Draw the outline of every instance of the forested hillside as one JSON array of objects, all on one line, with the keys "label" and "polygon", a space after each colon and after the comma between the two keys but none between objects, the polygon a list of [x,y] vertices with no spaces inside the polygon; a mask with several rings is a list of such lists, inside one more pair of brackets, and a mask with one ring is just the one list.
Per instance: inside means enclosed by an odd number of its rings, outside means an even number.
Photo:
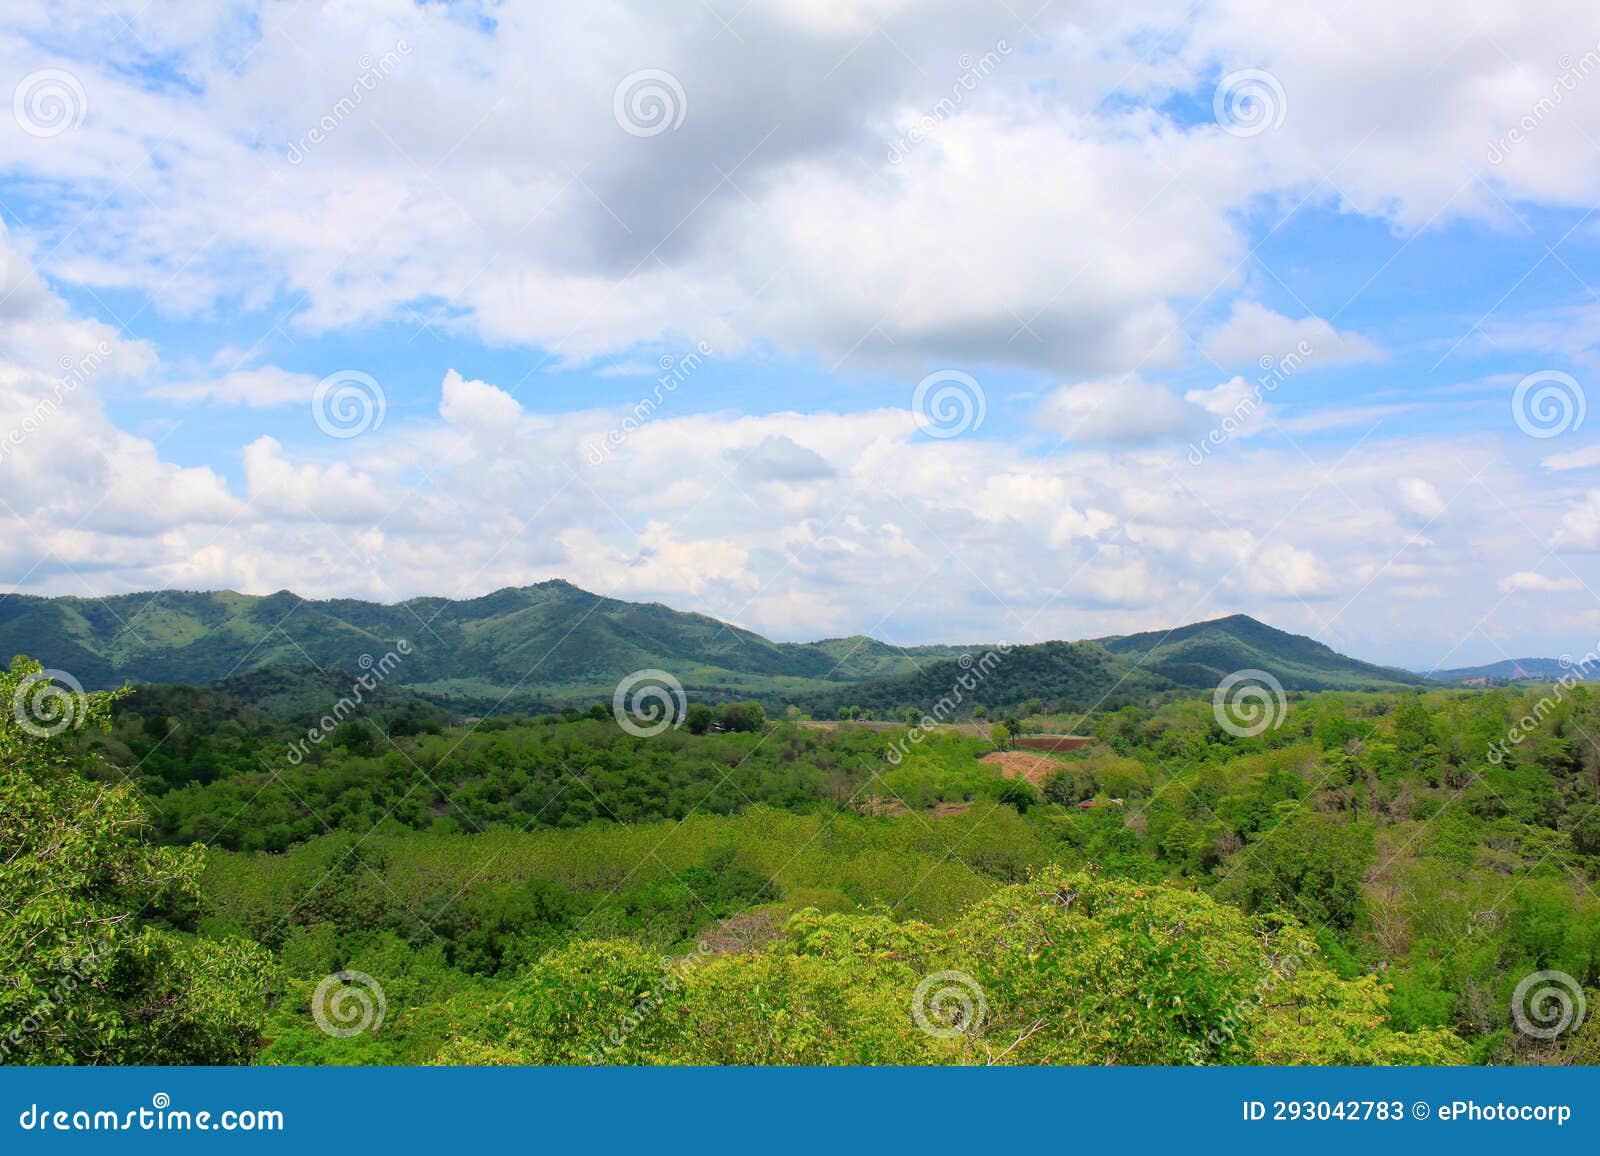
[{"label": "forested hillside", "polygon": [[276,664],[354,671],[363,656],[374,659],[406,639],[412,650],[394,680],[468,713],[481,713],[506,701],[523,711],[550,701],[606,694],[630,670],[667,666],[688,684],[727,697],[782,688],[801,690],[911,670],[915,658],[957,654],[951,647],[895,648],[864,637],[802,644],[775,642],[706,616],[597,596],[558,580],[468,599],[418,598],[390,605],[346,599],[311,601],[284,590],[269,596],[171,591],[87,599],[10,596],[0,601],[0,653],[34,655],[51,667],[69,670],[88,687],[107,689],[127,680],[161,683],[205,683]]},{"label": "forested hillside", "polygon": [[[830,717],[841,707],[860,707],[887,718],[938,700],[969,665],[999,643],[898,647],[864,636],[784,644],[700,614],[600,597],[558,580],[461,601],[426,597],[388,605],[349,599],[310,601],[285,591],[266,597],[173,591],[93,599],[10,596],[0,600],[0,655],[27,654],[97,690],[132,682],[206,684],[225,679],[239,695],[275,714],[310,708],[339,679],[389,654],[398,655],[383,684],[391,697],[401,688],[457,716],[540,714],[609,697],[619,681],[639,670],[665,670],[698,699],[714,702],[756,699],[774,713],[790,705]],[[1076,643],[1050,641],[1006,646],[1007,660],[973,692],[990,707],[1033,700],[1048,708],[1086,710],[1180,688],[1210,688],[1231,670],[1265,669],[1289,689],[1377,689],[1417,683],[1417,676],[1344,657],[1311,639],[1279,631],[1244,615],[1167,631]]]},{"label": "forested hillside", "polygon": [[[40,938],[82,956],[84,918],[108,920],[109,936],[85,972],[105,1015],[64,1016],[13,1043],[11,1060],[122,1058],[153,1062],[364,1063],[1564,1063],[1600,1058],[1600,1035],[1578,1015],[1547,1035],[1522,1030],[1547,1004],[1512,1007],[1531,975],[1570,979],[1569,1005],[1600,980],[1600,759],[1586,736],[1600,726],[1600,699],[1582,685],[1527,691],[1298,694],[1255,735],[1227,722],[1207,696],[1128,704],[1084,724],[1094,743],[1066,756],[1007,751],[1010,727],[915,728],[771,720],[753,704],[692,705],[692,724],[643,737],[620,728],[609,707],[460,727],[405,702],[381,702],[322,737],[212,691],[146,687],[115,701],[91,695],[89,726],[42,737],[5,718],[3,809],[22,851],[0,866],[7,970],[29,976],[15,1006],[48,998],[49,975],[25,961],[24,943]],[[186,990],[159,1015],[171,1038],[140,1027],[137,992],[155,965]],[[80,867],[64,877],[50,857],[66,838]],[[10,695],[32,668],[18,664],[0,689]]]},{"label": "forested hillside", "polygon": [[1143,669],[1183,686],[1214,686],[1232,672],[1249,669],[1268,670],[1285,688],[1293,690],[1347,689],[1380,689],[1417,684],[1420,678],[1402,670],[1379,666],[1343,656],[1311,638],[1288,634],[1242,614],[1162,631],[1114,637],[1098,640],[1110,653],[1138,661]]}]

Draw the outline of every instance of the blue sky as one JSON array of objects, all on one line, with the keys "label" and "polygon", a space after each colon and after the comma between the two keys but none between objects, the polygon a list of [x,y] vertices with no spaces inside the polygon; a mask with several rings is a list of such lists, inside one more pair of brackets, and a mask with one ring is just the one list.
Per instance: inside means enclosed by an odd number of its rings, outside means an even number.
[{"label": "blue sky", "polygon": [[1580,4],[1413,5],[1400,22],[1383,5],[1351,3],[1335,18],[1246,3],[1017,11],[1002,3],[619,4],[577,13],[546,5],[238,4],[210,13],[157,3],[17,6],[0,19],[0,63],[14,99],[0,126],[4,290],[0,313],[0,590],[95,595],[173,586],[381,598],[471,594],[559,576],[605,593],[702,610],[784,639],[867,632],[898,641],[1069,638],[1151,629],[1240,610],[1367,658],[1424,668],[1589,650],[1600,636],[1600,448],[1585,410],[1600,341],[1600,16]]}]

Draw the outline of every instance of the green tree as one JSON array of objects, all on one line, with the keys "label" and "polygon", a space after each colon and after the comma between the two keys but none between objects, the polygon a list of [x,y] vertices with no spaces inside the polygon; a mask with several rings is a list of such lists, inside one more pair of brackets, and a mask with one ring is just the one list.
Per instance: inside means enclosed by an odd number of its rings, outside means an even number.
[{"label": "green tree", "polygon": [[691,703],[687,709],[685,723],[690,733],[696,735],[703,735],[710,729],[715,717],[714,711],[708,705],[701,703]]},{"label": "green tree", "polygon": [[0,864],[0,1020],[9,1034],[0,1039],[0,1051],[8,1062],[68,1064],[222,1064],[248,1061],[260,1044],[269,962],[262,950],[239,940],[205,941],[152,927],[145,916],[180,907],[197,896],[202,849],[149,846],[139,837],[147,819],[133,787],[90,780],[84,773],[106,771],[57,725],[106,727],[112,694],[59,695],[41,727],[32,712],[44,687],[39,664],[17,657],[0,683]]},{"label": "green tree", "polygon": [[765,724],[765,713],[760,703],[753,701],[743,702],[725,703],[716,710],[716,722],[724,731],[737,732],[760,732]]},{"label": "green tree", "polygon": [[1340,929],[1352,928],[1366,909],[1362,882],[1375,845],[1371,828],[1361,823],[1341,823],[1320,814],[1300,811],[1236,854],[1227,865],[1227,876],[1218,894],[1240,903],[1247,911],[1285,910],[1312,924]]}]

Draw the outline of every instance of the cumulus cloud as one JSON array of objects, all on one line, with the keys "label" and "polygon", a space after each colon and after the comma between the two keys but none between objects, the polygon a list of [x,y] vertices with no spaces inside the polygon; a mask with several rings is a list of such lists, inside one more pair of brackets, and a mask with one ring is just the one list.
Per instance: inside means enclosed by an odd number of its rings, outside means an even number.
[{"label": "cumulus cloud", "polygon": [[1225,322],[1205,335],[1201,346],[1208,357],[1223,365],[1259,364],[1266,360],[1275,363],[1292,356],[1298,368],[1315,368],[1353,362],[1378,360],[1383,354],[1371,341],[1357,334],[1339,332],[1327,321],[1316,316],[1294,320],[1253,302],[1239,301]]},{"label": "cumulus cloud", "polygon": [[[877,629],[900,638],[1070,637],[1135,630],[1268,604],[1279,624],[1419,649],[1437,642],[1440,622],[1386,597],[1497,601],[1481,560],[1527,549],[1528,527],[1572,552],[1600,550],[1600,498],[1546,477],[1541,492],[1489,441],[1451,432],[1401,439],[1386,424],[1418,401],[1303,409],[1284,392],[1238,432],[1379,429],[1349,450],[1249,439],[1192,467],[1176,443],[1237,412],[1254,390],[1243,375],[1180,395],[1162,385],[1207,354],[1233,369],[1310,345],[1305,367],[1371,362],[1385,351],[1303,306],[1287,317],[1256,302],[1250,223],[1260,207],[1307,203],[1414,235],[1467,217],[1500,225],[1525,204],[1586,209],[1600,199],[1600,159],[1584,131],[1600,113],[1600,85],[1561,86],[1561,61],[1593,14],[1578,0],[1395,5],[1359,0],[1340,14],[1361,36],[1329,35],[1323,19],[1260,0],[1050,7],[1025,26],[1007,6],[916,0],[862,6],[761,0],[720,16],[701,3],[501,4],[483,21],[448,5],[63,3],[7,14],[0,54],[7,75],[63,66],[81,81],[92,111],[69,141],[38,138],[0,117],[7,172],[39,210],[0,269],[0,557],[9,586],[54,592],[188,585],[382,597],[472,593],[557,575],[625,596],[662,598],[789,637]],[[1059,385],[1029,416],[1057,439],[923,438],[902,402],[862,412],[700,413],[674,399],[595,459],[581,452],[630,420],[626,407],[551,414],[509,380],[430,379],[407,419],[339,444],[262,434],[199,468],[110,422],[101,401],[125,381],[162,400],[270,409],[306,400],[311,376],[234,359],[198,373],[161,366],[154,347],[67,306],[91,295],[182,322],[265,315],[295,342],[406,329],[515,347],[553,365],[605,360],[619,373],[645,369],[661,348],[797,356],[843,378],[868,368],[914,380],[933,367],[1013,367]],[[1172,110],[1207,106],[1220,73],[1267,67],[1286,93],[1281,125],[1248,139]],[[618,82],[646,67],[669,72],[684,92],[681,124],[655,135],[632,134],[613,114]],[[1505,341],[1592,353],[1593,317],[1576,311],[1500,328]],[[1475,477],[1515,516],[1441,518],[1436,478]],[[983,79],[944,109],[965,58],[992,58]],[[96,362],[65,402],[56,396],[63,358]],[[1579,449],[1545,459],[1556,473],[1600,463]],[[1225,318],[1195,343],[1188,319],[1201,305]]]},{"label": "cumulus cloud", "polygon": [[769,482],[787,483],[813,481],[834,476],[837,471],[820,454],[797,443],[790,437],[770,434],[748,450],[727,450],[723,455],[746,485],[758,485]]},{"label": "cumulus cloud", "polygon": [[1445,514],[1448,505],[1433,483],[1418,477],[1401,477],[1396,484],[1401,504],[1406,513],[1418,523],[1424,525],[1434,522]]},{"label": "cumulus cloud", "polygon": [[[1287,193],[1421,230],[1464,215],[1503,218],[1503,199],[1586,205],[1600,197],[1600,161],[1578,131],[1600,111],[1595,85],[1560,88],[1560,63],[1587,11],[1577,0],[1479,4],[1471,23],[1442,0],[1408,6],[1405,21],[1372,0],[1341,12],[1362,37],[1336,37],[1249,0],[1202,6],[1049,8],[1024,22],[1006,7],[919,0],[862,9],[771,1],[744,5],[725,30],[704,5],[625,3],[605,9],[533,3],[498,5],[493,21],[462,20],[449,6],[267,5],[181,13],[171,5],[52,4],[50,23],[22,13],[0,32],[0,62],[15,76],[48,63],[73,70],[94,108],[67,149],[1,125],[12,170],[94,208],[104,228],[41,225],[54,275],[97,288],[140,288],[173,312],[285,299],[288,323],[313,332],[412,315],[582,361],[682,333],[734,350],[755,341],[819,351],[829,363],[1007,362],[1071,376],[1174,361],[1185,345],[1172,301],[1232,292],[1245,249],[1237,215],[1259,200]],[[1241,363],[1309,341],[1322,365],[1377,356],[1370,340],[1244,302],[1204,344],[1218,359]],[[1167,113],[1174,92],[1209,100],[1219,69],[1267,64],[1288,96],[1280,128],[1247,141]],[[618,83],[646,66],[671,74],[684,94],[671,131],[634,137],[614,117]],[[182,86],[143,82],[129,43],[186,76]],[[1492,164],[1485,148],[1531,113],[1541,123]],[[946,111],[966,61],[984,60],[983,77]],[[936,130],[902,148],[933,109]],[[72,56],[41,60],[40,41]]]},{"label": "cumulus cloud", "polygon": [[1583,583],[1575,578],[1551,578],[1532,571],[1518,571],[1501,579],[1498,584],[1498,589],[1506,593],[1550,593],[1573,592],[1583,589]]},{"label": "cumulus cloud", "polygon": [[1581,500],[1563,512],[1551,544],[1558,550],[1578,552],[1600,552],[1600,490],[1589,490]]},{"label": "cumulus cloud", "polygon": [[439,383],[439,417],[396,431],[387,426],[346,443],[296,448],[264,435],[245,447],[240,495],[213,473],[163,464],[152,446],[105,429],[91,392],[63,414],[61,432],[105,455],[57,455],[57,472],[41,479],[30,441],[1,461],[7,524],[0,555],[15,586],[46,592],[82,592],[86,573],[104,590],[193,585],[393,599],[426,593],[462,596],[559,576],[614,596],[665,601],[789,639],[865,631],[904,641],[997,637],[1021,641],[1130,632],[1243,610],[1322,636],[1336,628],[1373,646],[1407,638],[1424,647],[1428,628],[1414,616],[1393,620],[1391,598],[1429,586],[1459,590],[1483,555],[1513,548],[1475,535],[1510,530],[1441,524],[1425,551],[1415,544],[1413,515],[1395,502],[1394,459],[1441,474],[1467,460],[1521,516],[1538,517],[1515,477],[1468,441],[1373,444],[1309,464],[1296,453],[1261,449],[1192,468],[1174,445],[1070,447],[1023,455],[1004,441],[920,438],[911,412],[654,415],[598,464],[581,449],[615,414],[529,414],[496,385],[450,374]]},{"label": "cumulus cloud", "polygon": [[1199,409],[1161,386],[1146,382],[1136,375],[1086,381],[1058,388],[1040,406],[1037,417],[1039,424],[1071,442],[1133,443],[1182,436],[1198,427],[1205,417]]}]

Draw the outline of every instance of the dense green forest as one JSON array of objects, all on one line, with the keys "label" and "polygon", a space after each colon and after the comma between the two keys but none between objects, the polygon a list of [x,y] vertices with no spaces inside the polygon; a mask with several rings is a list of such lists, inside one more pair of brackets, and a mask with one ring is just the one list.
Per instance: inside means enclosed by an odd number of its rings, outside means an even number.
[{"label": "dense green forest", "polygon": [[[146,687],[85,698],[72,726],[50,735],[0,715],[0,973],[17,978],[0,991],[7,1063],[1158,1063],[1589,1063],[1600,1057],[1598,1029],[1577,1013],[1548,1033],[1549,1000],[1513,1010],[1513,995],[1539,972],[1571,977],[1570,1005],[1600,981],[1600,795],[1600,695],[1581,687],[1293,694],[1277,724],[1243,737],[1203,698],[1156,694],[1086,718],[1031,717],[1021,698],[964,730],[817,724],[751,703],[693,704],[685,726],[645,738],[620,729],[609,705],[464,725],[411,696],[377,697],[327,729],[286,688],[270,713],[219,688]],[[1014,731],[1075,726],[1096,741],[1068,755],[1027,754],[1027,777],[1006,778],[994,756]],[[20,659],[0,680],[0,701],[13,702],[37,667]]]},{"label": "dense green forest", "polygon": [[[331,690],[324,672],[362,669],[380,655],[399,655],[383,682],[384,696],[425,701],[456,716],[539,714],[608,697],[620,680],[638,670],[666,670],[700,702],[759,700],[770,710],[796,704],[823,718],[846,705],[886,712],[925,707],[942,696],[973,659],[999,642],[904,647],[861,635],[810,642],[778,642],[702,614],[608,598],[556,580],[464,600],[426,597],[388,605],[352,599],[308,600],[285,590],[268,596],[171,590],[97,598],[10,596],[0,600],[0,655],[28,654],[50,668],[69,670],[88,689],[113,689],[127,682],[151,684],[214,683],[272,714],[293,703],[297,688]],[[1159,691],[1210,689],[1226,674],[1246,668],[1272,669],[1290,689],[1382,689],[1419,684],[1422,677],[1343,656],[1313,639],[1289,634],[1240,614],[1162,632],[1070,643],[1053,641],[1010,646],[1008,662],[972,689],[973,699],[997,707],[1033,698],[1080,709],[1140,701]]]}]

